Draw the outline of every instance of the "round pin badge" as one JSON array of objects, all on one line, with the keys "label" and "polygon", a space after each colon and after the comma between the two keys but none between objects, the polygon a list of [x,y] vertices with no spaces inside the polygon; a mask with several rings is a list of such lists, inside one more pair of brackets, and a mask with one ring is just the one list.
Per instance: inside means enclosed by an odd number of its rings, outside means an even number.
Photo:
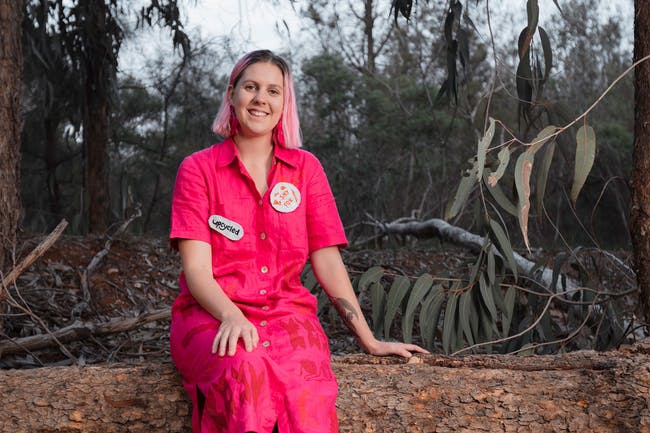
[{"label": "round pin badge", "polygon": [[292,212],[298,208],[301,200],[301,196],[300,192],[296,186],[287,182],[278,182],[271,191],[270,196],[271,206],[278,211],[284,213]]}]

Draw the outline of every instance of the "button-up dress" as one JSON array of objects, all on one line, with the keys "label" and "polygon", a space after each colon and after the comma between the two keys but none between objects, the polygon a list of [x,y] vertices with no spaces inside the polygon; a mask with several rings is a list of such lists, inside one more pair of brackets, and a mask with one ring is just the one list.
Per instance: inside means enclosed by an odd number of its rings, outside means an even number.
[{"label": "button-up dress", "polygon": [[257,328],[261,343],[251,352],[246,352],[241,341],[234,356],[211,354],[211,347],[220,323],[196,302],[189,291],[184,275],[180,276],[180,293],[173,305],[170,333],[171,355],[193,403],[193,432],[209,433],[271,432],[276,422],[281,433],[338,432],[335,404],[337,385],[330,366],[329,344],[316,315],[317,300],[301,283],[299,277],[310,252],[329,246],[345,246],[347,242],[328,181],[319,161],[307,151],[276,146],[266,193],[261,197],[239,157],[232,138],[191,155],[179,167],[173,196],[170,240],[173,247],[179,239],[201,240],[211,245],[213,275],[223,290]]}]

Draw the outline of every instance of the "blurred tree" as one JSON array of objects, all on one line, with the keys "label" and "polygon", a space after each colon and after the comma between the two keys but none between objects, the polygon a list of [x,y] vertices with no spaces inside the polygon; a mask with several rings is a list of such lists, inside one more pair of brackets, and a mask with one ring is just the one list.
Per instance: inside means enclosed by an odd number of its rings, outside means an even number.
[{"label": "blurred tree", "polygon": [[[118,56],[124,34],[123,23],[120,18],[125,16],[133,6],[117,0],[78,0],[67,2],[60,0],[52,1],[40,0],[36,2],[25,2],[27,18],[35,23],[33,27],[44,26],[49,34],[61,43],[61,55],[79,81],[79,85],[67,90],[71,98],[79,103],[80,130],[83,138],[83,151],[85,188],[83,212],[87,219],[87,229],[92,232],[105,230],[111,219],[111,203],[109,191],[109,161],[108,156],[109,122],[112,105],[112,94],[115,87]],[[174,45],[182,47],[185,53],[189,48],[189,40],[182,30],[177,0],[153,1],[140,11],[140,20],[150,25],[154,21],[172,29]],[[39,44],[27,44],[28,49],[38,48]],[[57,87],[65,83],[51,83]]]},{"label": "blurred tree", "polygon": [[[442,78],[440,71],[444,66],[444,41],[429,29],[436,26],[444,13],[439,4],[422,5],[421,18],[402,28],[385,19],[389,11],[381,2],[366,1],[354,4],[313,2],[301,12],[312,24],[314,35],[322,44],[321,52],[305,61],[301,67],[304,78],[300,101],[302,106],[302,126],[306,145],[321,157],[332,182],[344,220],[350,222],[361,222],[368,219],[368,214],[380,219],[398,218],[407,215],[422,217],[439,213],[444,200],[442,196],[448,167],[458,167],[461,162],[458,157],[463,152],[455,152],[448,158],[448,125],[470,120],[469,110],[456,111],[462,116],[448,115],[446,107],[436,107],[435,100]],[[455,137],[464,147],[475,138],[472,128],[455,128]],[[478,47],[473,53],[476,65],[482,65],[486,50]],[[475,95],[465,95],[467,101],[472,101]]]},{"label": "blurred tree", "polygon": [[[22,74],[23,70],[21,36],[22,10],[20,1],[3,1],[0,5],[0,69],[0,85],[3,89],[0,93],[0,218],[2,222],[0,229],[0,271],[5,270],[11,263],[21,211],[19,192],[20,136],[22,125]],[[2,300],[4,288],[0,287],[0,301]]]},{"label": "blurred tree", "polygon": [[218,51],[203,42],[197,37],[193,37],[193,47],[189,56],[182,59],[175,59],[164,52],[145,66],[141,77],[126,77],[119,82],[118,108],[112,116],[112,140],[115,145],[111,158],[112,168],[116,174],[112,190],[120,192],[119,203],[119,212],[124,213],[137,202],[143,204],[143,218],[132,225],[135,230],[151,233],[164,233],[168,230],[169,214],[169,205],[177,168],[182,158],[191,153],[208,146],[217,140],[210,127],[227,84],[227,77],[215,72],[215,65],[231,63],[225,59],[222,49],[230,44],[227,40],[220,42]]},{"label": "blurred tree", "polygon": [[60,34],[48,29],[49,9],[47,1],[27,3],[23,22],[24,58],[24,121],[22,155],[22,177],[31,179],[21,184],[21,193],[25,212],[23,224],[28,229],[39,231],[50,230],[64,214],[72,222],[71,227],[74,231],[81,225],[81,215],[79,193],[66,188],[66,183],[82,184],[84,176],[75,176],[78,171],[75,167],[82,167],[82,150],[81,139],[71,126],[80,124],[80,93],[73,90],[79,87],[79,79],[75,76],[72,65],[63,54]]}]

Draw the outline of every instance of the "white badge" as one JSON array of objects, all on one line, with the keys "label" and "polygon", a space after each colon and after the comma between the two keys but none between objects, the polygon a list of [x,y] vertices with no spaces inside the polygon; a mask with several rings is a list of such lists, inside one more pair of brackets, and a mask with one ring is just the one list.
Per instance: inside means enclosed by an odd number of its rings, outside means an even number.
[{"label": "white badge", "polygon": [[298,208],[301,200],[301,196],[300,192],[296,186],[287,182],[278,182],[273,188],[270,195],[271,206],[278,211],[285,213],[292,212]]},{"label": "white badge", "polygon": [[209,226],[214,230],[231,240],[236,241],[240,240],[243,237],[244,231],[241,225],[222,216],[218,215],[212,215],[209,219]]}]

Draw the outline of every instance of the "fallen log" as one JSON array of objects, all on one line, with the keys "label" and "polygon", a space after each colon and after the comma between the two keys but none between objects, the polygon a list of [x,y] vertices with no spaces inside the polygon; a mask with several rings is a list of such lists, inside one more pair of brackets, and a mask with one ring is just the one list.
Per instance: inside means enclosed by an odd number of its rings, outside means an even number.
[{"label": "fallen log", "polygon": [[41,334],[15,339],[10,339],[0,340],[0,359],[4,356],[22,352],[41,349],[54,346],[91,337],[99,337],[105,335],[123,332],[138,328],[145,324],[159,320],[168,320],[171,316],[171,307],[164,308],[144,313],[138,316],[129,318],[115,318],[107,322],[101,323],[83,322],[77,321],[67,326],[46,334]]},{"label": "fallen log", "polygon": [[[382,223],[375,223],[375,226],[380,229],[386,234],[410,235],[423,238],[432,237],[437,237],[464,247],[476,252],[480,251],[485,243],[485,238],[448,223],[441,219],[433,218],[425,221],[417,221]],[[553,270],[545,267],[540,267],[535,263],[525,258],[516,252],[513,251],[514,260],[519,271],[537,281],[544,287],[551,287],[553,283]],[[567,277],[564,289],[568,291],[574,290],[580,287],[580,284],[572,279]],[[501,254],[495,248],[495,253],[499,255]]]},{"label": "fallen log", "polygon": [[[650,433],[650,357],[647,350],[635,350],[608,352],[581,351],[562,355],[529,357],[480,355],[455,358],[435,355],[416,357],[409,362],[394,358],[378,358],[365,355],[350,355],[333,358],[333,366],[340,385],[338,404],[341,432],[420,432],[569,432],[600,433],[623,432]],[[190,432],[191,406],[182,389],[179,377],[170,363],[132,366],[110,365],[0,371],[0,431],[37,433],[114,432]]]}]

